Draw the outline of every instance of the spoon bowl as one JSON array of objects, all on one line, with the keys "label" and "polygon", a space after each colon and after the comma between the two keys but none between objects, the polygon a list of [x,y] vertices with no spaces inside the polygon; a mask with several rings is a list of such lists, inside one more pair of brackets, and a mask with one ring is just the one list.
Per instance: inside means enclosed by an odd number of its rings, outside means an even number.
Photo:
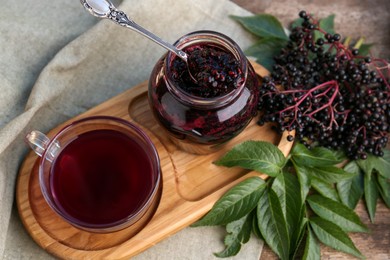
[{"label": "spoon bowl", "polygon": [[94,16],[102,18],[109,18],[111,11],[112,10],[115,8],[113,4],[110,2],[106,0],[94,1],[81,0],[81,2],[85,8],[87,10]]}]

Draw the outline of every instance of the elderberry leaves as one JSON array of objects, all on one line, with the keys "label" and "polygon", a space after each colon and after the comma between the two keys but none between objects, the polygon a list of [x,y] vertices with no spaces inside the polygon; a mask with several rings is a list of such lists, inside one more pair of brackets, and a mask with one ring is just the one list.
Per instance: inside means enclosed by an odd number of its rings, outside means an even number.
[{"label": "elderberry leaves", "polygon": [[372,44],[361,44],[359,47],[358,51],[360,55],[366,56],[370,54],[370,51],[371,47],[375,44],[370,43]]},{"label": "elderberry leaves", "polygon": [[230,190],[222,197],[217,201],[209,213],[200,220],[193,224],[192,227],[200,226],[225,225],[233,221],[235,221],[243,217],[248,214],[255,208],[260,197],[264,191],[265,187],[265,182],[261,178],[257,177],[253,177],[245,180],[238,184]]},{"label": "elderberry leaves", "polygon": [[379,157],[371,155],[370,154],[366,160],[358,160],[357,162],[360,167],[366,174],[370,175],[373,170],[374,169],[378,171],[382,176],[386,178],[390,178],[390,151],[388,150],[384,150],[384,154],[383,157]]},{"label": "elderberry leaves", "polygon": [[306,243],[303,257],[301,258],[304,260],[319,260],[321,259],[320,250],[320,245],[316,238],[311,229],[308,229],[308,231],[306,239]]},{"label": "elderberry leaves", "polygon": [[276,193],[272,189],[268,189],[263,195],[260,199],[259,204],[257,208],[257,216],[259,228],[262,235],[265,241],[276,254],[282,259],[288,259],[289,255],[290,245],[290,234],[289,234],[285,216],[284,216],[281,204]]},{"label": "elderberry leaves", "polygon": [[288,38],[282,25],[274,16],[267,14],[259,14],[257,15],[244,17],[236,16],[230,16],[235,20],[239,22],[242,26],[255,35],[262,38],[273,38],[287,41]]},{"label": "elderberry leaves", "polygon": [[[324,182],[330,184],[349,179],[356,175],[353,173],[347,172],[340,168],[333,165],[340,163],[343,159],[338,154],[326,148],[321,147],[317,147],[310,150],[300,143],[296,143],[293,148],[291,153],[291,157],[295,167],[295,169],[298,173],[298,178],[302,179],[301,181],[304,186],[303,189],[307,191],[310,186],[307,185],[312,185],[312,179],[315,178],[319,180],[315,183]],[[317,185],[319,187],[325,185]],[[326,189],[324,193],[328,193]],[[304,178],[309,180],[303,180]]]},{"label": "elderberry leaves", "polygon": [[227,257],[236,255],[241,249],[241,245],[246,243],[249,241],[252,228],[252,213],[245,216],[226,225],[226,230],[228,234],[224,240],[225,248],[222,252],[214,253],[215,256],[220,257]]},{"label": "elderberry leaves", "polygon": [[309,177],[314,177],[326,182],[330,183],[330,184],[349,179],[355,176],[355,174],[347,172],[342,169],[335,166],[317,167],[313,167],[299,166],[305,168],[306,168],[306,172],[311,176]]},{"label": "elderberry leaves", "polygon": [[353,210],[342,204],[335,201],[316,194],[309,196],[307,200],[312,210],[319,216],[326,220],[331,221],[338,224],[344,231],[349,232],[367,232],[368,230],[366,226],[362,223],[360,219]]},{"label": "elderberry leaves", "polygon": [[350,179],[344,180],[337,182],[337,191],[342,203],[352,209],[355,209],[359,201],[362,197],[364,192],[364,185],[363,180],[364,176],[358,165],[355,161],[350,161],[344,168],[345,171],[355,174],[355,176]]},{"label": "elderberry leaves", "polygon": [[369,175],[365,174],[364,179],[364,197],[368,213],[372,223],[374,223],[376,211],[377,201],[379,197],[379,192],[376,184],[374,178],[371,178]]},{"label": "elderberry leaves", "polygon": [[303,203],[301,199],[300,192],[296,187],[299,187],[299,183],[297,177],[293,175],[288,173],[284,173],[277,176],[272,184],[272,188],[275,192],[276,196],[277,195],[281,205],[283,214],[287,221],[288,230],[290,234],[294,233],[297,227],[294,223],[298,223],[301,216],[301,210]]},{"label": "elderberry leaves", "polygon": [[350,203],[351,198],[345,198],[348,191],[343,191],[343,185],[351,186],[351,197],[358,196],[362,193],[360,189],[364,189],[364,196],[366,207],[372,223],[374,222],[378,197],[379,198],[380,196],[385,203],[389,208],[390,202],[390,150],[384,150],[384,157],[378,157],[369,154],[366,160],[357,160],[354,165],[344,167],[347,170],[358,172],[363,176],[363,186],[361,186],[361,178],[360,178],[352,183],[343,183],[338,185],[340,197],[345,197],[343,201],[347,206],[352,206],[357,203]]},{"label": "elderberry leaves", "polygon": [[[319,20],[319,24],[318,26],[327,33],[331,34],[335,34],[334,25],[335,16],[336,15],[332,14],[328,16]],[[323,34],[322,34],[317,31],[315,33],[315,38],[316,42],[319,38],[323,38],[324,37]]]},{"label": "elderberry leaves", "polygon": [[274,57],[279,55],[281,50],[285,45],[286,43],[285,41],[277,40],[274,38],[263,38],[259,40],[256,43],[245,50],[245,54],[250,57],[254,57],[256,58],[256,62],[264,66],[266,69],[271,70],[275,62]]},{"label": "elderberry leaves", "polygon": [[[343,157],[326,148],[317,148],[309,150],[301,144],[296,143],[289,157],[283,159],[278,174],[264,181],[258,177],[252,177],[236,185],[217,201],[211,211],[192,226],[213,225],[226,225],[227,234],[224,241],[226,246],[222,252],[214,254],[219,257],[225,257],[236,255],[243,244],[247,242],[249,229],[258,237],[264,240],[269,247],[282,259],[294,259],[297,255],[298,249],[304,247],[304,259],[317,259],[320,254],[319,242],[341,251],[360,257],[360,253],[348,236],[347,232],[367,232],[367,228],[352,209],[355,204],[356,197],[362,197],[361,192],[345,205],[346,189],[355,184],[346,184],[347,181],[359,176],[356,167],[360,170],[358,164],[348,164],[344,170],[335,166]],[[221,159],[219,165],[224,165],[228,162],[235,161],[235,156],[242,158],[245,153],[245,161],[258,160],[268,160],[269,152],[279,149],[272,144],[263,142],[251,142],[247,148],[258,152],[243,153],[242,149],[248,142],[243,146],[242,144],[235,147],[228,153],[227,161]],[[374,169],[371,178],[377,182],[377,191],[388,195],[389,183],[382,178]],[[257,151],[263,149],[263,153]]]},{"label": "elderberry leaves", "polygon": [[248,141],[237,145],[230,151],[225,154],[222,158],[215,162],[216,165],[231,167],[239,166],[239,167],[264,173],[270,176],[277,176],[281,171],[286,162],[286,159],[281,151],[271,143],[260,141]]},{"label": "elderberry leaves", "polygon": [[271,187],[277,196],[279,200],[286,223],[290,240],[290,255],[295,253],[293,249],[297,248],[303,236],[305,228],[306,219],[304,218],[305,212],[304,202],[301,197],[299,186],[299,182],[296,176],[292,174],[287,172],[283,172],[283,174],[278,175],[274,180]]},{"label": "elderberry leaves", "polygon": [[319,217],[312,217],[309,222],[312,229],[317,238],[324,244],[335,249],[355,256],[362,259],[364,258],[359,250],[355,246],[353,242],[349,237],[348,234],[343,231],[338,225],[331,221],[326,220]]},{"label": "elderberry leaves", "polygon": [[321,147],[316,147],[310,150],[305,146],[299,143],[297,143],[293,148],[291,153],[294,159],[294,161],[301,165],[313,167],[320,166],[331,166],[337,164],[341,162],[345,159],[337,153],[331,150]]},{"label": "elderberry leaves", "polygon": [[377,175],[377,179],[378,187],[379,192],[385,204],[390,208],[390,179],[387,179],[380,175]]},{"label": "elderberry leaves", "polygon": [[283,47],[287,44],[288,38],[284,28],[280,22],[273,16],[268,14],[258,14],[258,15],[243,17],[236,16],[232,16],[233,19],[237,21],[246,29],[258,38],[258,41],[252,46],[245,50],[245,53],[247,56],[254,57],[258,63],[262,65],[269,70],[271,70],[274,63],[274,57],[279,55]]}]

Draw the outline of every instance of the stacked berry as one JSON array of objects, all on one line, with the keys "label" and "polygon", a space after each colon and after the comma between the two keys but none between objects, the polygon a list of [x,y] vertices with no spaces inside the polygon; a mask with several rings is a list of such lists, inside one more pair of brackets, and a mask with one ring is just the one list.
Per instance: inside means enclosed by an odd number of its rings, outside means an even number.
[{"label": "stacked berry", "polygon": [[[295,130],[297,139],[308,146],[319,145],[334,149],[343,149],[351,159],[366,159],[368,152],[378,156],[383,156],[383,148],[387,145],[390,128],[390,85],[389,80],[390,70],[388,62],[382,59],[360,56],[357,49],[350,49],[342,44],[340,35],[327,33],[318,27],[318,22],[302,10],[299,15],[303,20],[302,26],[293,29],[288,44],[275,59],[276,62],[270,77],[264,78],[260,94],[259,109],[264,111],[258,123],[275,122],[278,130],[282,132]],[[315,32],[320,33],[322,37],[315,37]],[[293,137],[289,135],[287,140],[292,141]],[[281,89],[276,88],[280,85]]]}]

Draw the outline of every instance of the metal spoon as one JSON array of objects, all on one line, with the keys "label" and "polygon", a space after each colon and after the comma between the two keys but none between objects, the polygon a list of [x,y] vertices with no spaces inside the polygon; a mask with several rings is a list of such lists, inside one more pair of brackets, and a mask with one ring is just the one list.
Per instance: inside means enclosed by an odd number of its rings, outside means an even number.
[{"label": "metal spoon", "polygon": [[[93,15],[100,18],[106,18],[111,20],[117,24],[133,30],[137,32],[150,39],[161,46],[174,53],[188,64],[188,55],[183,51],[177,48],[171,44],[163,40],[154,34],[137,24],[127,16],[124,12],[119,10],[108,0],[79,0],[86,10],[87,10]],[[192,77],[191,72],[190,75]]]}]

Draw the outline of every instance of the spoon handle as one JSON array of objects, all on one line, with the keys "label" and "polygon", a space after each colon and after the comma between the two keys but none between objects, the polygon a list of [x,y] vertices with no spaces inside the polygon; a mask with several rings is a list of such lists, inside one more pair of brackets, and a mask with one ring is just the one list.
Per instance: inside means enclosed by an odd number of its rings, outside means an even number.
[{"label": "spoon handle", "polygon": [[133,30],[148,38],[166,49],[174,53],[182,59],[187,62],[187,54],[181,50],[177,49],[176,47],[169,43],[163,40],[157,36],[136,23],[126,15],[126,13],[122,11],[117,9],[109,0],[80,0],[83,6],[93,15],[100,18],[105,18],[109,19],[117,24]]}]

